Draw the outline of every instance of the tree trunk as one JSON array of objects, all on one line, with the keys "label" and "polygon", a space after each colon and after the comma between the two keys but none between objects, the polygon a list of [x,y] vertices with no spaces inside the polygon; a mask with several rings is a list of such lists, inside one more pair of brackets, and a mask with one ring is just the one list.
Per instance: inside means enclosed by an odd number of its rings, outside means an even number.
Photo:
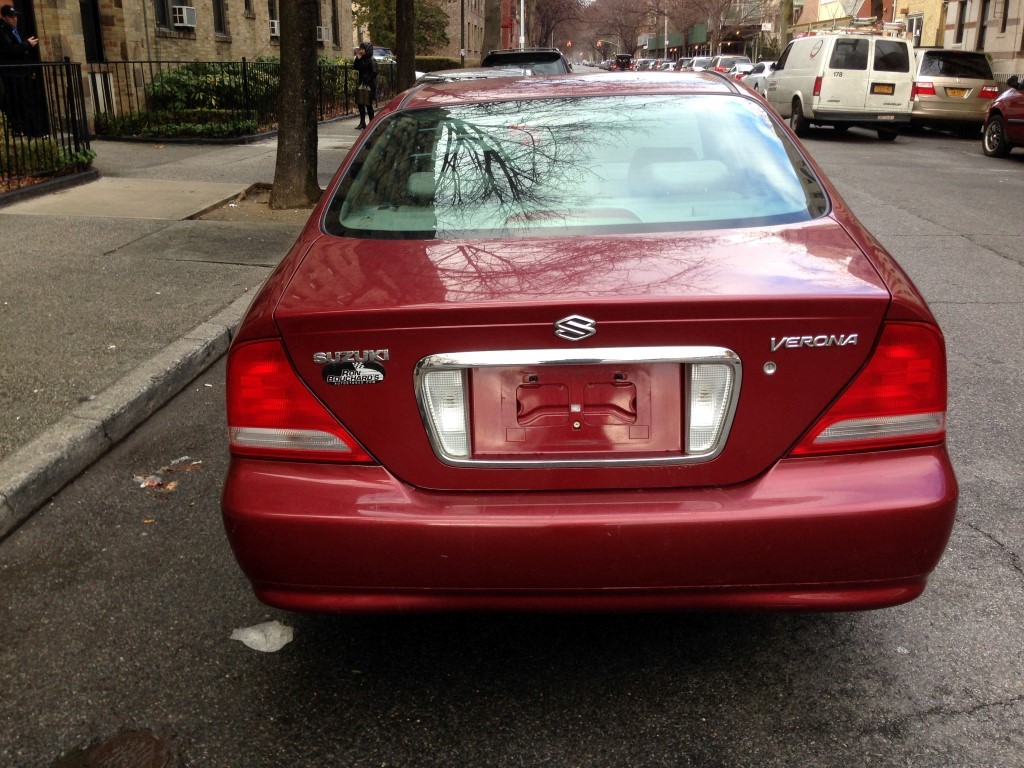
[{"label": "tree trunk", "polygon": [[484,7],[485,18],[483,40],[481,46],[481,55],[485,55],[490,51],[502,48],[501,31],[501,9],[500,0],[485,0]]},{"label": "tree trunk", "polygon": [[317,202],[321,194],[317,178],[317,124],[319,95],[316,34],[318,0],[290,0],[280,3],[281,41],[281,83],[277,103],[278,125],[278,146],[274,180],[269,206],[278,209],[309,207]]},{"label": "tree trunk", "polygon": [[415,14],[413,0],[395,0],[396,18],[395,34],[396,38],[397,78],[397,91],[402,91],[411,87],[415,80],[415,47],[414,36]]}]

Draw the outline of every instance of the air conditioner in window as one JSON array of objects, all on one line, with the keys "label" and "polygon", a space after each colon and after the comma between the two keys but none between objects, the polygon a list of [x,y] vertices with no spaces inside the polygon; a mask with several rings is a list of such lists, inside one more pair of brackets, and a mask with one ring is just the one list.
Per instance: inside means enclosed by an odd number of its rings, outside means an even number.
[{"label": "air conditioner in window", "polygon": [[172,20],[172,25],[176,27],[181,27],[196,28],[196,11],[193,6],[178,5],[176,6],[171,6]]},{"label": "air conditioner in window", "polygon": [[269,23],[270,25],[270,37],[280,37],[280,21],[275,19],[271,19]]},{"label": "air conditioner in window", "polygon": [[330,27],[324,26],[316,26],[317,37],[317,41],[326,43],[331,41],[331,32]]}]

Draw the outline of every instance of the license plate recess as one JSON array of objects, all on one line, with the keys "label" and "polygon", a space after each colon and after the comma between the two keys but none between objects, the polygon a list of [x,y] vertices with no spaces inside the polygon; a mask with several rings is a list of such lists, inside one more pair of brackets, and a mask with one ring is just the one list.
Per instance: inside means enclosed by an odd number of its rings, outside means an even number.
[{"label": "license plate recess", "polygon": [[469,373],[473,455],[476,459],[577,458],[597,459],[671,455],[683,453],[683,365],[669,362],[629,364],[583,364],[473,368]]}]

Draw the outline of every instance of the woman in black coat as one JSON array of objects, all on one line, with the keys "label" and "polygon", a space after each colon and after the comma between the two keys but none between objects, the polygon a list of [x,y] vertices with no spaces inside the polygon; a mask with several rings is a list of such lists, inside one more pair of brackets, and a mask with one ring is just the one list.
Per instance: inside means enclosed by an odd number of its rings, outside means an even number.
[{"label": "woman in black coat", "polygon": [[[362,42],[355,52],[354,67],[358,74],[357,93],[357,103],[360,115],[360,121],[357,128],[362,129],[366,127],[367,120],[372,120],[374,116],[374,109],[373,104],[376,98],[377,63],[373,56],[372,44],[368,42]],[[358,86],[369,86],[369,104],[360,103]]]}]

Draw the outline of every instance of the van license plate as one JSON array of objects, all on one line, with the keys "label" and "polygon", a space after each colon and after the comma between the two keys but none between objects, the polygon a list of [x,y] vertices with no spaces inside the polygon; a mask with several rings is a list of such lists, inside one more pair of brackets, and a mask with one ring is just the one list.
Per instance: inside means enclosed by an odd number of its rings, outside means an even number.
[{"label": "van license plate", "polygon": [[954,97],[963,97],[967,95],[968,89],[964,88],[946,88],[946,92],[947,96]]},{"label": "van license plate", "polygon": [[894,93],[894,84],[889,84],[873,83],[871,89],[872,94],[891,95]]},{"label": "van license plate", "polygon": [[881,115],[878,115],[877,118],[879,120],[895,120],[895,115],[885,114]]}]

